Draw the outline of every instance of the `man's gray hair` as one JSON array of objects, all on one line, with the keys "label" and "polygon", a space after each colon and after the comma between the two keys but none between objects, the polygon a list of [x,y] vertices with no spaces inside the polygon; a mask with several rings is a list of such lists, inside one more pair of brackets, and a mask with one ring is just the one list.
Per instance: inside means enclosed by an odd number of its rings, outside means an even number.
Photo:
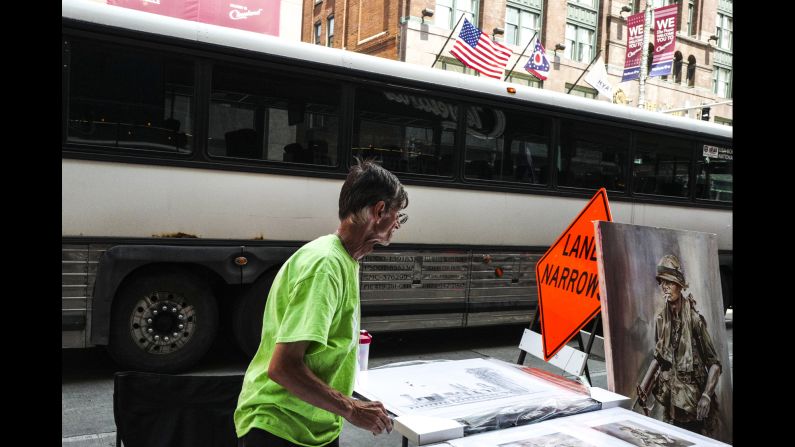
[{"label": "man's gray hair", "polygon": [[378,202],[384,200],[387,212],[396,207],[400,211],[408,206],[408,196],[401,183],[394,174],[377,164],[372,160],[361,160],[357,158],[357,163],[351,167],[340,193],[338,216],[341,221],[351,216],[355,222],[360,222],[367,217],[369,212],[367,208]]}]

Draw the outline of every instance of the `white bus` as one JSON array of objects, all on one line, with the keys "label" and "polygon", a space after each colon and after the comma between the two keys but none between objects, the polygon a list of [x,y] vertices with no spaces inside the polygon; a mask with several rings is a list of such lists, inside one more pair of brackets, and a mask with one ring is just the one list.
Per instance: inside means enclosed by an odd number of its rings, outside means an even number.
[{"label": "white bus", "polygon": [[607,188],[615,221],[718,233],[726,304],[731,303],[732,203],[732,129],[728,127],[334,49],[81,0],[62,1],[62,235],[63,271],[62,326],[63,348],[105,346],[119,363],[139,370],[183,371],[201,358],[222,328],[229,328],[243,351],[252,355],[258,342],[265,299],[275,272],[299,245],[336,229],[339,189],[354,157],[373,157],[399,176],[410,196],[409,219],[389,247],[380,248],[361,261],[362,328],[375,331],[529,323],[537,302],[534,264],[600,186]]}]

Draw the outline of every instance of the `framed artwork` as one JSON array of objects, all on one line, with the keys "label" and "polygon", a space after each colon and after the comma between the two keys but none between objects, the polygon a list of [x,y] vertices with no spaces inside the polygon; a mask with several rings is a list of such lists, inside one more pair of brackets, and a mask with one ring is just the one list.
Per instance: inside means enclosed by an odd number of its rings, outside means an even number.
[{"label": "framed artwork", "polygon": [[630,397],[634,411],[702,435],[728,443],[732,443],[732,381],[724,317],[718,259],[717,236],[712,234],[601,221],[595,223],[608,390]]}]

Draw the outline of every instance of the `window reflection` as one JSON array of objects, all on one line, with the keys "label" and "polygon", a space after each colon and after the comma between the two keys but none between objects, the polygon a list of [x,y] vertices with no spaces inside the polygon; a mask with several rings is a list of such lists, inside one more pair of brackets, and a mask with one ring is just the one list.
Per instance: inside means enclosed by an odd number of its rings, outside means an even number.
[{"label": "window reflection", "polygon": [[453,176],[453,156],[455,144],[455,132],[457,125],[458,105],[444,99],[422,94],[387,90],[359,89],[356,95],[356,117],[352,151],[354,156],[377,159],[385,168],[395,172],[401,172],[432,175]]},{"label": "window reflection", "polygon": [[511,110],[477,106],[471,106],[467,109],[467,134],[466,139],[465,178],[537,184],[547,184],[549,177],[549,134],[551,127],[549,119],[534,115]]}]

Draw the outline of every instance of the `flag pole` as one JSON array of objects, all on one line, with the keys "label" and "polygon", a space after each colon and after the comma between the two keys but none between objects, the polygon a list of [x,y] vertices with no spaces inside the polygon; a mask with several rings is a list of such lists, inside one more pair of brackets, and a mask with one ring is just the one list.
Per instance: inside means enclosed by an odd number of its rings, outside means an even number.
[{"label": "flag pole", "polygon": [[567,91],[567,95],[576,85],[583,76],[588,70],[590,67],[596,60],[599,56],[601,52],[601,49],[599,49],[596,54],[595,56],[585,69],[583,71],[575,82]]},{"label": "flag pole", "polygon": [[528,42],[528,43],[512,67],[506,75],[504,79],[504,80],[508,80],[507,79],[513,71],[516,66],[530,44],[537,35],[538,31],[535,32],[535,33]]},{"label": "flag pole", "polygon": [[461,14],[461,15],[456,23],[447,39],[442,47],[440,51],[436,56],[435,60],[431,66],[432,69],[438,60],[440,56],[447,44],[451,38],[454,32],[457,28],[460,21],[464,18],[464,14]]}]

